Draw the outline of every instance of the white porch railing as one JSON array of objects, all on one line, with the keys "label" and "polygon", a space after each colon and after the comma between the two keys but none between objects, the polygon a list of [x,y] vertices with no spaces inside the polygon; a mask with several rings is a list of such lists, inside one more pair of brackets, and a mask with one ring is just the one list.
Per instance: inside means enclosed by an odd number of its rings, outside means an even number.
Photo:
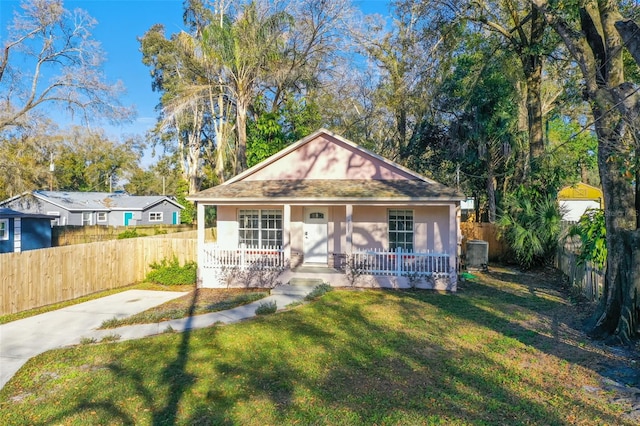
[{"label": "white porch railing", "polygon": [[[361,274],[379,276],[429,276],[444,277],[448,276],[453,272],[450,254],[429,252],[407,252],[399,248],[394,251],[387,251],[371,249],[354,251],[351,256],[346,256],[347,267]],[[287,263],[284,257],[284,250],[280,247],[270,247],[264,248],[248,247],[243,244],[237,248],[222,248],[214,244],[205,244],[202,254],[202,267],[208,269],[231,269],[235,268],[244,269],[256,268],[263,269],[284,269]]]},{"label": "white porch railing", "polygon": [[249,247],[244,244],[237,248],[232,249],[222,248],[214,244],[205,244],[203,251],[202,268],[216,269],[234,268],[247,269],[253,267],[257,267],[265,269],[279,269],[285,266],[284,251],[281,247],[276,246],[263,248]]},{"label": "white porch railing", "polygon": [[358,250],[353,252],[349,267],[354,268],[360,273],[369,275],[392,276],[449,276],[452,272],[452,266],[449,254],[444,253],[422,252],[410,252],[404,251],[399,247],[394,251],[372,250]]}]

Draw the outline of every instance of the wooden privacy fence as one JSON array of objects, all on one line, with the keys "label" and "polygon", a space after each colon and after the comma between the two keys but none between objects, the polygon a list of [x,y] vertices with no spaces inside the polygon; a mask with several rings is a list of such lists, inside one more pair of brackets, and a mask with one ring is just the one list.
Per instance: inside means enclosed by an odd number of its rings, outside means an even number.
[{"label": "wooden privacy fence", "polygon": [[[197,239],[197,229],[192,231],[188,231],[168,234],[163,234],[155,235],[149,238],[160,238],[183,239]],[[217,228],[206,228],[205,233],[205,242],[213,242],[217,241]]]},{"label": "wooden privacy fence", "polygon": [[15,253],[0,254],[0,315],[14,313],[76,298],[100,291],[126,286],[143,280],[150,269],[149,265],[162,260],[177,257],[181,264],[188,261],[196,261],[196,240],[173,238],[162,236],[166,238],[136,238],[66,246]]},{"label": "wooden privacy fence", "polygon": [[580,290],[581,294],[591,301],[596,301],[602,296],[605,277],[605,272],[595,267],[592,262],[588,261],[583,263],[578,263],[578,255],[581,243],[573,241],[574,242],[567,242],[558,248],[555,267],[561,271],[568,279],[570,284]]},{"label": "wooden privacy fence", "polygon": [[507,259],[511,257],[511,253],[507,243],[503,240],[498,240],[498,226],[494,223],[463,222],[461,223],[462,243],[462,253],[466,253],[466,243],[470,240],[480,240],[488,242],[488,259],[491,261],[495,261]]},{"label": "wooden privacy fence", "polygon": [[141,236],[153,236],[159,233],[167,233],[159,235],[172,235],[175,233],[185,233],[194,230],[194,225],[149,225],[127,226],[115,226],[96,225],[80,226],[66,225],[64,226],[54,226],[52,229],[52,246],[56,247],[60,246],[76,244],[83,244],[102,241],[114,240],[118,238],[118,235],[126,231],[135,231]]}]

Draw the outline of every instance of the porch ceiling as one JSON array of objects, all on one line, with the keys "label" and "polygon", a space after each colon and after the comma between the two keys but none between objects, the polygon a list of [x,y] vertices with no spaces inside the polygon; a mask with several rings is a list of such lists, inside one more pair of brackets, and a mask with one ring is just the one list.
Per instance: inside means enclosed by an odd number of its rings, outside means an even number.
[{"label": "porch ceiling", "polygon": [[210,188],[192,195],[187,199],[198,202],[210,202],[218,204],[234,204],[256,202],[285,202],[293,204],[313,201],[350,203],[369,202],[413,202],[446,202],[459,201],[465,199],[464,195],[456,190],[432,181],[412,180],[283,180],[261,181],[239,181]]}]

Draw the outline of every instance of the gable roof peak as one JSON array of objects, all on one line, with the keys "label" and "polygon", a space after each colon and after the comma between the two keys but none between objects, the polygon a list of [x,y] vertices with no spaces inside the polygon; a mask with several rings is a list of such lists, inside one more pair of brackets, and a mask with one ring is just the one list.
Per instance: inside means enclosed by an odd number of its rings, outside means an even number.
[{"label": "gable roof peak", "polygon": [[226,185],[243,180],[249,176],[267,167],[280,159],[322,136],[326,136],[329,141],[333,140],[345,145],[365,156],[372,158],[385,164],[392,169],[396,169],[407,175],[418,180],[430,183],[439,183],[367,149],[350,140],[347,139],[325,128],[321,128],[286,147],[255,165],[224,182],[220,185]]}]

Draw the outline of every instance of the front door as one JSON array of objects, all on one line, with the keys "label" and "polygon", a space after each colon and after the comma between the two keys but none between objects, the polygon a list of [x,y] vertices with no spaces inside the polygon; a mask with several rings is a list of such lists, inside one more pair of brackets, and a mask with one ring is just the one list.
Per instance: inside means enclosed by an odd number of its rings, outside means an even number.
[{"label": "front door", "polygon": [[304,263],[315,263],[327,265],[328,261],[328,208],[324,207],[305,207],[304,211],[305,215],[303,230],[303,234],[304,242],[303,246],[304,254]]},{"label": "front door", "polygon": [[133,213],[131,212],[125,212],[124,215],[124,226],[128,226],[131,224],[129,223],[133,221]]}]

